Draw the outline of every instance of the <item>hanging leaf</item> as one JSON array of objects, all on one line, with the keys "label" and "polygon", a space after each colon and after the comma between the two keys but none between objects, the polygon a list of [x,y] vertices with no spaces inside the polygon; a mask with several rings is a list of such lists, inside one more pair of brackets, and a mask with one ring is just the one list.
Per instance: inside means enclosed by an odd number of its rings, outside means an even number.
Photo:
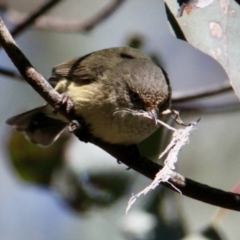
[{"label": "hanging leaf", "polygon": [[[237,96],[240,98],[240,79],[239,75],[240,71],[240,40],[240,6],[233,0],[222,0],[210,2],[207,4],[199,4],[205,2],[202,0],[197,0],[194,4],[188,1],[183,9],[182,16],[177,19],[179,25],[186,37],[188,42],[198,49],[211,56],[220,63],[225,70],[234,89]],[[165,1],[174,15],[177,16],[179,7],[177,1],[167,0]]]}]

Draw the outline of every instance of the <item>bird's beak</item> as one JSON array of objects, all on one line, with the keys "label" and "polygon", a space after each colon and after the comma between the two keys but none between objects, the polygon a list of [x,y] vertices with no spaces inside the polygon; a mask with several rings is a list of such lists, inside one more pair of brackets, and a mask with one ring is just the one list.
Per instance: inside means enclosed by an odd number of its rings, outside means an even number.
[{"label": "bird's beak", "polygon": [[152,120],[154,120],[154,121],[157,126],[158,115],[158,111],[154,108],[149,111],[148,112],[148,113]]}]

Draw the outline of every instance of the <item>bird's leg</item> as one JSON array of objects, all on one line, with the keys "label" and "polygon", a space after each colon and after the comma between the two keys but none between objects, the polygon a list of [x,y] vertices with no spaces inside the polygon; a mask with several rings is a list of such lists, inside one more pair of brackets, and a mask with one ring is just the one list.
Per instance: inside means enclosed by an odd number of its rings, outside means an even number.
[{"label": "bird's leg", "polygon": [[93,137],[90,132],[89,129],[89,128],[85,122],[82,118],[77,118],[77,120],[72,120],[68,125],[68,129],[70,133],[74,133],[80,140],[87,143]]},{"label": "bird's leg", "polygon": [[81,127],[81,126],[80,122],[76,120],[73,120],[69,123],[68,128],[69,132],[72,133],[80,129]]},{"label": "bird's leg", "polygon": [[[78,117],[73,116],[74,120],[70,121],[68,125],[68,129],[70,133],[72,133],[76,134],[78,138],[82,141],[87,142],[91,139],[92,135],[91,135],[88,127],[84,120],[81,117],[77,116]],[[69,97],[67,94],[68,93],[63,93],[62,95],[61,93],[61,98],[59,102],[56,103],[53,110],[53,114],[55,114],[56,115],[61,108],[65,108],[67,112],[73,111],[72,112],[72,114],[75,115],[73,107],[73,104],[70,104]]]}]

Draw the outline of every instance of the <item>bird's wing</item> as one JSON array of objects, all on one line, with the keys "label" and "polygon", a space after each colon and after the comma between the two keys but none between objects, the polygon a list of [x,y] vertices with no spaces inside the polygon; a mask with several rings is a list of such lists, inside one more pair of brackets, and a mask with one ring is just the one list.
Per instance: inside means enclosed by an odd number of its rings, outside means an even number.
[{"label": "bird's wing", "polygon": [[52,73],[49,79],[49,82],[54,85],[64,78],[70,81],[78,82],[81,84],[88,84],[92,82],[97,80],[99,77],[103,76],[105,71],[115,69],[116,65],[123,61],[134,59],[138,59],[142,58],[151,60],[147,55],[143,54],[141,51],[127,47],[121,47],[119,48],[115,48],[105,49],[88,54],[82,57],[75,58],[59,65],[53,68]]},{"label": "bird's wing", "polygon": [[60,81],[64,78],[69,80],[70,81],[79,81],[89,83],[95,80],[96,77],[94,72],[90,70],[86,60],[92,54],[89,54],[79,58],[75,58],[56,66],[52,69],[52,73],[50,77],[48,79],[49,82],[54,86]]}]

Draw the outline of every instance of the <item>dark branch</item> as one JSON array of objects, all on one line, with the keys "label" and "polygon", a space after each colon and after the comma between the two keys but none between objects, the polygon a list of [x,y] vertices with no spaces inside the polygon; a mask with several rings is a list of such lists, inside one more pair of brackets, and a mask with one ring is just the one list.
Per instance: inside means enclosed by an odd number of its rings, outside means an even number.
[{"label": "dark branch", "polygon": [[[19,71],[30,85],[50,104],[53,106],[62,98],[32,66],[17,46],[1,19],[0,20],[0,42],[10,58],[13,62]],[[240,195],[229,192],[225,192],[221,190],[210,187],[185,178],[179,174],[173,172],[171,183],[173,184],[185,195],[203,202],[230,209],[240,211]],[[149,178],[153,179],[158,171],[161,169],[161,166],[147,159],[140,155],[135,146],[126,146],[114,145],[103,142],[98,139],[92,138],[91,142],[102,148],[114,157],[128,166]],[[69,120],[74,120],[73,116],[63,109],[59,109],[60,113],[64,115]],[[163,185],[174,190],[171,185],[167,183],[163,183]]]},{"label": "dark branch", "polygon": [[[81,31],[85,32],[91,30],[109,17],[121,6],[124,1],[125,0],[114,0],[109,4],[99,11],[96,15],[89,19],[84,22],[80,21],[79,20],[75,21],[64,20],[59,18],[44,16],[37,18],[39,19],[34,19],[35,21],[33,26],[39,29],[44,30],[58,31],[65,32],[81,32]],[[6,17],[12,22],[16,23],[26,18],[25,14],[20,13],[16,11],[10,10],[12,9],[6,11]],[[56,2],[58,1],[53,1]],[[31,24],[33,23],[32,21]]]},{"label": "dark branch", "polygon": [[101,11],[95,16],[91,19],[86,22],[82,26],[82,30],[84,31],[88,31],[92,29],[97,25],[102,22],[102,21],[107,19],[111,14],[115,12],[124,1],[125,0],[115,0]]},{"label": "dark branch", "polygon": [[[194,181],[186,178],[177,173],[173,173],[171,183],[178,189],[182,192],[182,194],[191,198],[207,203],[221,207],[238,211],[240,211],[240,195],[230,192],[226,192]],[[130,146],[122,146],[114,145],[95,140],[95,144],[100,147],[119,160],[124,163],[131,168],[151,179],[154,179],[156,175],[162,167],[155,163],[149,160],[142,156],[140,156],[138,152],[133,152]],[[175,191],[177,190],[167,183],[160,183],[163,185]]]},{"label": "dark branch", "polygon": [[185,102],[191,100],[199,99],[200,98],[212,96],[222,93],[223,93],[234,90],[232,88],[232,87],[229,82],[225,82],[219,85],[220,86],[208,87],[207,89],[199,90],[195,90],[188,93],[184,92],[185,93],[180,93],[178,94],[175,92],[172,98],[172,103],[176,103]]},{"label": "dark branch", "polygon": [[25,29],[34,23],[35,20],[40,16],[48,11],[54,6],[62,0],[50,0],[37,10],[35,11],[29,16],[21,23],[16,26],[11,32],[12,36],[16,36]]},{"label": "dark branch", "polygon": [[6,68],[0,67],[0,74],[13,78],[19,80],[24,80],[24,78],[20,74],[16,72]]},{"label": "dark branch", "polygon": [[191,106],[192,105],[186,104],[188,105],[182,104],[173,104],[173,108],[182,112],[191,112],[214,113],[218,113],[229,112],[238,111],[240,110],[240,106],[239,101],[235,101],[237,102],[226,103],[218,104],[195,104]]}]

